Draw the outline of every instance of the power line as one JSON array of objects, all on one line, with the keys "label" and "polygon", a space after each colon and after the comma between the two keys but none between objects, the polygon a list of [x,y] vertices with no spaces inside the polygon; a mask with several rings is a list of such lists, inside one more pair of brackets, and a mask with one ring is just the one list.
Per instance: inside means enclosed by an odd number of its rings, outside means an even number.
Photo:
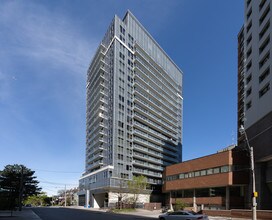
[{"label": "power line", "polygon": [[46,183],[56,185],[71,185],[78,186],[78,184],[74,184],[60,183],[47,181],[43,181],[37,180],[42,183]]},{"label": "power line", "polygon": [[50,170],[38,169],[34,169],[32,170],[43,172],[59,173],[63,173],[72,174],[80,173],[80,174],[84,172],[72,171],[62,171]]}]

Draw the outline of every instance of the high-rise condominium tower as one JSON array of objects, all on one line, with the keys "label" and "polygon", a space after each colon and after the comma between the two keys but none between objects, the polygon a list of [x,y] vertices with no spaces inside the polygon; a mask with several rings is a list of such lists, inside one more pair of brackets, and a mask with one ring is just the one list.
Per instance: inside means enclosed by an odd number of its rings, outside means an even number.
[{"label": "high-rise condominium tower", "polygon": [[[182,72],[162,49],[159,45],[132,14],[129,10],[123,19],[115,16],[95,54],[88,69],[87,85],[86,149],[85,172],[80,180],[80,204],[88,204],[92,207],[102,207],[114,205],[118,200],[121,191],[129,194],[127,190],[127,181],[138,175],[145,175],[149,184],[148,192],[153,191],[152,195],[161,188],[162,180],[162,172],[165,166],[181,161],[182,151],[182,111],[183,107],[182,88]],[[144,192],[140,197],[140,202],[148,202],[150,195]]]},{"label": "high-rise condominium tower", "polygon": [[[272,88],[271,90],[272,82],[272,61],[271,57],[272,39],[272,23],[271,14],[272,0],[245,0],[245,12],[244,25],[238,36],[238,123],[238,127],[244,126],[249,139],[249,143],[254,149],[256,181],[256,185],[259,196],[257,199],[258,209],[272,209]],[[238,144],[243,147],[244,139],[244,135],[238,134]]]}]

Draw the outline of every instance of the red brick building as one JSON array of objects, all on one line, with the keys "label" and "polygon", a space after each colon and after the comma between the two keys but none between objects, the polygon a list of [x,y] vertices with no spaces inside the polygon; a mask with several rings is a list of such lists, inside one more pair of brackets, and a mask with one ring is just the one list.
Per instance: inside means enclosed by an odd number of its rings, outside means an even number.
[{"label": "red brick building", "polygon": [[196,209],[220,209],[247,208],[249,204],[246,204],[246,198],[249,176],[249,163],[248,158],[244,151],[238,150],[235,148],[228,148],[223,151],[210,155],[166,167],[164,171],[164,179],[163,192],[167,194],[166,204],[173,205],[179,200]]}]

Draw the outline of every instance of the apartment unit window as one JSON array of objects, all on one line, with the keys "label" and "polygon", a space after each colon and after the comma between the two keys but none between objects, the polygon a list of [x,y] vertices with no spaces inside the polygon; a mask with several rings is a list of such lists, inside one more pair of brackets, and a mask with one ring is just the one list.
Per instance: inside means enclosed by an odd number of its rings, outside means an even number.
[{"label": "apartment unit window", "polygon": [[123,155],[122,154],[118,154],[118,158],[119,160],[123,160]]},{"label": "apartment unit window", "polygon": [[270,41],[270,36],[269,35],[260,47],[259,49],[259,53],[260,55],[269,43]]},{"label": "apartment unit window", "polygon": [[125,34],[125,30],[120,24],[120,31],[124,36]]},{"label": "apartment unit window", "polygon": [[252,51],[252,47],[250,47],[247,52],[247,58],[251,55]]},{"label": "apartment unit window", "polygon": [[270,26],[270,20],[268,20],[268,21],[263,28],[259,34],[259,39],[260,41],[265,34],[269,28]]},{"label": "apartment unit window", "polygon": [[120,40],[124,42],[125,42],[125,36],[124,38],[121,34],[120,36]]},{"label": "apartment unit window", "polygon": [[263,7],[266,2],[266,0],[262,0],[260,4],[259,5],[259,11],[261,11]]},{"label": "apartment unit window", "polygon": [[247,26],[247,33],[248,33],[252,26],[252,19]]},{"label": "apartment unit window", "polygon": [[261,25],[267,16],[270,10],[270,6],[269,4],[263,13],[259,20],[259,25]]},{"label": "apartment unit window", "polygon": [[119,57],[124,60],[125,59],[125,55],[120,52],[119,53]]},{"label": "apartment unit window", "polygon": [[247,19],[249,19],[252,13],[252,8],[250,8],[249,12],[247,14]]},{"label": "apartment unit window", "polygon": [[267,93],[270,89],[270,83],[266,84],[259,92],[259,96],[260,98]]},{"label": "apartment unit window", "polygon": [[250,61],[247,65],[246,67],[247,71],[251,68],[252,64],[252,61]]},{"label": "apartment unit window", "polygon": [[250,109],[252,105],[252,102],[250,100],[246,105],[246,110]]},{"label": "apartment unit window", "polygon": [[246,79],[246,83],[248,84],[251,80],[252,78],[252,74],[250,74]]},{"label": "apartment unit window", "polygon": [[251,87],[247,90],[246,94],[247,98],[252,92],[252,88]]},{"label": "apartment unit window", "polygon": [[247,39],[247,46],[248,46],[252,39],[252,34],[250,34],[250,35]]},{"label": "apartment unit window", "polygon": [[269,67],[260,75],[259,79],[259,83],[261,83],[270,73],[270,67]]},{"label": "apartment unit window", "polygon": [[247,0],[247,7],[250,5],[251,1],[252,0]]},{"label": "apartment unit window", "polygon": [[260,62],[259,63],[259,69],[261,69],[264,64],[269,60],[270,56],[270,52],[268,51],[264,56]]}]

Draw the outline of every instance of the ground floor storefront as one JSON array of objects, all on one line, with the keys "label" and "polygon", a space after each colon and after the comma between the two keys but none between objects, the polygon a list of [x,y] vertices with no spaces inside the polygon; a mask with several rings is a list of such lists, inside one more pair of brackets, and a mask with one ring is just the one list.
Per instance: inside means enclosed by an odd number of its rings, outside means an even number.
[{"label": "ground floor storefront", "polygon": [[198,188],[194,189],[179,190],[170,192],[168,198],[168,203],[172,206],[182,203],[187,207],[190,207],[196,211],[207,209],[213,210],[217,210],[240,209],[244,208],[245,200],[245,192],[246,190],[244,186],[226,186],[224,187]]}]

